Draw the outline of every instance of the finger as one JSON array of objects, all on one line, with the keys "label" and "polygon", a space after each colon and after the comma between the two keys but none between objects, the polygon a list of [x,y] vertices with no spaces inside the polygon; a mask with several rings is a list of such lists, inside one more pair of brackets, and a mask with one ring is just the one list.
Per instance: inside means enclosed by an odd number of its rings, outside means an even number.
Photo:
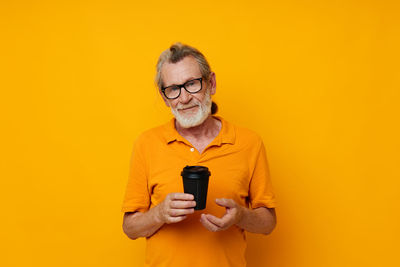
[{"label": "finger", "polygon": [[223,219],[225,216],[223,218],[219,218],[214,216],[210,214],[207,214],[205,215],[208,220],[208,221],[217,226],[221,228],[224,228],[226,225],[226,220]]},{"label": "finger", "polygon": [[188,217],[186,216],[178,216],[176,217],[168,217],[167,222],[168,223],[177,223],[181,221],[182,221]]},{"label": "finger", "polygon": [[219,227],[209,221],[205,215],[206,214],[202,214],[200,220],[200,221],[203,225],[204,227],[210,231],[215,232],[219,231],[220,229]]},{"label": "finger", "polygon": [[216,204],[217,204],[221,206],[230,208],[234,208],[236,204],[235,201],[231,199],[220,198],[215,200]]},{"label": "finger", "polygon": [[169,216],[174,217],[190,214],[194,213],[194,209],[193,208],[191,209],[171,209],[167,211],[169,212],[167,212]]},{"label": "finger", "polygon": [[196,206],[196,202],[194,201],[184,201],[178,200],[174,200],[170,202],[170,207],[173,208],[183,209],[186,208],[192,208]]},{"label": "finger", "polygon": [[191,194],[183,193],[174,193],[171,195],[171,199],[174,200],[193,200],[194,198],[195,197]]}]

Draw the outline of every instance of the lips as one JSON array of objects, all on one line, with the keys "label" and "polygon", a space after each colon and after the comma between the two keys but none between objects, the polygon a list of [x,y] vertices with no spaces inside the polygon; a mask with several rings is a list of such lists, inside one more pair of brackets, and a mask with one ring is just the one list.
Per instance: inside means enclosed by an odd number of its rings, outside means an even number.
[{"label": "lips", "polygon": [[197,107],[197,106],[198,105],[194,106],[178,109],[181,110],[187,110]]}]

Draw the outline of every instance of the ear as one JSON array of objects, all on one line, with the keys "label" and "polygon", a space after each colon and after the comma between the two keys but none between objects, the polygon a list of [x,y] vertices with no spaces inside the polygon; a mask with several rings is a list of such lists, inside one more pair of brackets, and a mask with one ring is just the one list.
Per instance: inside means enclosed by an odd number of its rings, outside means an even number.
[{"label": "ear", "polygon": [[216,92],[216,76],[214,72],[211,72],[209,80],[210,86],[210,91],[211,95],[214,95]]},{"label": "ear", "polygon": [[167,107],[170,107],[170,105],[167,98],[165,97],[160,88],[159,90],[158,90],[163,100]]}]

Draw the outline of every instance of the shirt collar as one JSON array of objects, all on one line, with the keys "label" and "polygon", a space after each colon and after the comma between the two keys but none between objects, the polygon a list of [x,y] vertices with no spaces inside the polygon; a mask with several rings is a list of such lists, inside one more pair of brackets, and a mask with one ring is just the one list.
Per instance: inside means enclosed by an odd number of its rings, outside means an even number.
[{"label": "shirt collar", "polygon": [[[213,115],[216,119],[220,120],[222,124],[220,132],[213,142],[215,142],[219,146],[225,143],[231,144],[235,144],[236,135],[234,126],[219,116]],[[164,135],[166,143],[171,143],[175,141],[178,141],[187,142],[186,139],[179,134],[175,127],[175,118],[172,118],[169,122],[164,125]]]}]

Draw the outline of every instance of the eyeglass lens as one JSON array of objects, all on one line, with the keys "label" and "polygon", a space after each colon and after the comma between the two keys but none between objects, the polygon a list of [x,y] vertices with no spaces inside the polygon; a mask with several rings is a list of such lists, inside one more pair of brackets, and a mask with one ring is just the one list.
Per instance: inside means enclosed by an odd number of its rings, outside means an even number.
[{"label": "eyeglass lens", "polygon": [[166,87],[164,91],[167,98],[176,98],[180,95],[181,87],[183,87],[190,93],[195,93],[201,90],[202,85],[200,79],[194,79],[196,80],[191,80],[180,86],[177,85],[173,86]]}]

